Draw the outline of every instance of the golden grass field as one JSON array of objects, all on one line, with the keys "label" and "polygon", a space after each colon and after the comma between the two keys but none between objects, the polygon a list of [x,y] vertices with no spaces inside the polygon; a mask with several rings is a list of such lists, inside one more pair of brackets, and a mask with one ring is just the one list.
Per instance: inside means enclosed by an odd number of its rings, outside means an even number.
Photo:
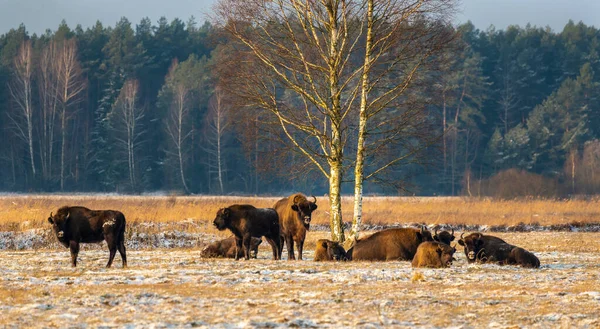
[{"label": "golden grass field", "polygon": [[[112,269],[104,269],[107,250],[82,248],[78,268],[69,268],[69,255],[66,249],[34,251],[0,252],[0,327],[13,328],[192,328],[502,328],[598,328],[600,324],[600,244],[597,233],[552,232],[498,233],[501,238],[529,249],[541,259],[541,269],[525,269],[513,266],[467,264],[463,252],[456,253],[457,260],[449,269],[413,269],[407,261],[325,263],[312,261],[314,243],[309,244],[305,261],[271,261],[269,251],[261,246],[258,259],[247,261],[220,259],[202,259],[198,249],[162,249],[129,251],[129,268],[123,269],[118,259]],[[327,232],[310,232],[311,236],[322,236]]]},{"label": "golden grass field", "polygon": [[[600,223],[600,199],[582,200],[541,200],[535,199],[506,201],[486,199],[455,197],[365,197],[364,201],[363,220],[364,224],[385,225],[405,223],[487,225],[515,225],[520,223],[545,225],[575,223]],[[19,230],[25,228],[38,228],[47,227],[47,219],[51,211],[56,211],[59,207],[79,205],[95,209],[113,209],[122,211],[126,216],[128,224],[135,225],[148,222],[170,224],[187,220],[211,224],[217,209],[238,203],[246,203],[261,207],[271,207],[280,197],[182,196],[141,196],[33,195],[0,196],[0,231]],[[328,200],[324,197],[317,197],[319,208],[313,215],[312,224],[328,224]],[[343,197],[343,219],[348,222],[352,220],[353,197]],[[196,226],[191,225],[185,230],[194,230]],[[203,225],[202,229],[210,229],[211,225]]]},{"label": "golden grass field", "polygon": [[[289,328],[479,328],[600,328],[600,232],[526,232],[490,233],[535,253],[543,264],[539,270],[508,266],[468,264],[460,248],[456,255],[457,261],[448,269],[412,269],[409,261],[318,263],[312,261],[315,240],[329,237],[326,198],[318,198],[319,209],[314,213],[313,223],[325,225],[308,233],[303,261],[271,261],[269,244],[261,244],[258,260],[201,259],[200,247],[231,233],[217,231],[211,224],[217,209],[235,203],[250,203],[262,208],[272,206],[278,198],[141,196],[0,196],[0,295],[0,328],[149,328]],[[576,223],[598,224],[600,208],[599,199],[564,201],[543,200],[497,201],[485,199],[386,197],[366,197],[363,221],[369,226],[414,223],[486,226],[529,224],[550,225]],[[127,217],[129,242],[142,240],[141,232],[165,240],[164,232],[185,232],[198,241],[189,247],[130,245],[128,252],[128,269],[122,269],[118,254],[112,269],[105,269],[108,252],[104,243],[82,245],[77,268],[70,268],[69,250],[55,243],[47,219],[49,213],[65,205],[81,205],[96,209],[119,209]],[[8,233],[29,237],[44,234],[46,239],[36,247],[29,244],[18,247],[3,245]],[[344,198],[345,221],[351,220],[352,198]],[[183,238],[173,234],[171,241]]]}]

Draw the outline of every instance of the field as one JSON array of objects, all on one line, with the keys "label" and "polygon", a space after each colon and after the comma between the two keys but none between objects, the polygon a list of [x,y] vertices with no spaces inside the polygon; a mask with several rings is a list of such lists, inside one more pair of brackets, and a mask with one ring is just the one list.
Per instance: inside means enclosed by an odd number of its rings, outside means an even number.
[{"label": "field", "polygon": [[[499,201],[462,199],[390,198],[367,198],[365,202],[365,221],[370,228],[417,223],[457,227],[461,232],[465,227],[499,231],[495,235],[534,252],[543,263],[540,269],[490,265],[467,265],[464,254],[459,252],[451,269],[412,269],[408,262],[367,262],[317,263],[312,260],[315,239],[328,237],[325,198],[319,198],[315,229],[309,233],[305,261],[272,261],[266,242],[261,245],[258,260],[240,261],[200,258],[200,251],[205,244],[228,235],[214,229],[210,223],[218,207],[237,202],[247,202],[268,207],[277,198],[69,196],[3,196],[0,202],[0,327],[87,328],[91,327],[160,328],[201,327],[213,328],[294,327],[349,327],[372,328],[382,327],[529,328],[598,328],[600,324],[600,236],[598,232],[598,201]],[[113,269],[104,269],[108,253],[104,244],[83,245],[76,269],[69,268],[69,252],[52,240],[46,220],[50,212],[65,204],[80,204],[95,208],[122,209],[128,220],[128,269],[122,269],[118,254]],[[345,208],[350,210],[350,200],[345,200]]]}]

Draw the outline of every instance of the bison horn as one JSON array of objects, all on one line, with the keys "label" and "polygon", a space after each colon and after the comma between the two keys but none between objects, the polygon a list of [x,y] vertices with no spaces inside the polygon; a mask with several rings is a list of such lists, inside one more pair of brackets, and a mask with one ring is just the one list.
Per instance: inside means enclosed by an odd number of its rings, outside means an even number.
[{"label": "bison horn", "polygon": [[315,196],[313,195],[310,196],[312,197],[314,201],[313,202],[315,205],[317,202],[317,200]]},{"label": "bison horn", "polygon": [[50,216],[51,217],[53,217],[53,213],[51,211]]},{"label": "bison horn", "polygon": [[68,219],[70,216],[70,212],[68,212],[65,218],[66,219]]},{"label": "bison horn", "polygon": [[434,232],[434,235],[437,236],[438,234],[438,229],[436,228]]},{"label": "bison horn", "polygon": [[298,203],[298,199],[302,197],[301,195],[296,195],[293,200],[293,203],[296,204]]},{"label": "bison horn", "polygon": [[464,232],[462,232],[460,238],[461,239],[463,239]]},{"label": "bison horn", "polygon": [[452,231],[451,235],[454,236],[454,229],[452,227]]}]

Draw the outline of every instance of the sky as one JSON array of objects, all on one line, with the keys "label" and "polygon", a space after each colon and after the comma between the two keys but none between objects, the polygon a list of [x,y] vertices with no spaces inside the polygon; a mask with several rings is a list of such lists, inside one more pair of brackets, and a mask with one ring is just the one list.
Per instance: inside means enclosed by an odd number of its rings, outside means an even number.
[{"label": "sky", "polygon": [[[198,22],[203,22],[207,17],[215,0],[0,0],[0,35],[24,22],[28,32],[40,34],[49,28],[55,31],[63,18],[72,29],[79,23],[85,28],[94,25],[98,19],[105,25],[113,26],[123,15],[136,25],[143,17],[148,17],[154,22],[164,15],[169,21],[176,17],[186,21],[192,14]],[[600,27],[600,0],[462,0],[455,20],[456,24],[471,21],[478,28],[484,30],[493,25],[498,29],[503,29],[510,25],[524,26],[528,23],[541,27],[550,26],[555,32],[560,32],[569,19]]]}]

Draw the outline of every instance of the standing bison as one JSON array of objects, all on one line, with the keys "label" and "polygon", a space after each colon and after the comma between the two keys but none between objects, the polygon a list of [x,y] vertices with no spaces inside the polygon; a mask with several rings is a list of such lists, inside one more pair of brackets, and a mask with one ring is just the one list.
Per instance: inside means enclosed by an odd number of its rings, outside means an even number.
[{"label": "standing bison", "polygon": [[[280,240],[279,220],[277,212],[271,208],[256,208],[251,205],[233,205],[226,208],[219,209],[213,223],[220,231],[228,229],[235,235],[237,250],[244,250],[244,256],[247,261],[250,257],[251,242],[253,237],[258,238],[264,236],[267,241],[271,246],[273,251],[273,260],[279,260]],[[239,259],[237,252],[234,259]]]},{"label": "standing bison", "polygon": [[401,260],[412,261],[419,245],[423,242],[429,241],[433,241],[431,233],[423,227],[422,229],[406,228],[397,228],[384,230],[373,234],[365,238],[354,241],[347,252],[348,256],[351,260],[363,260],[380,261]]},{"label": "standing bison", "polygon": [[[244,253],[243,249],[238,249],[236,245],[236,241],[235,236],[231,236],[231,237],[218,241],[212,243],[203,249],[200,255],[205,258],[236,258],[236,253],[238,258],[244,257]],[[257,258],[258,247],[262,242],[261,238],[256,238],[252,237],[250,247],[251,258]]]},{"label": "standing bison", "polygon": [[480,233],[473,233],[463,238],[462,234],[458,243],[464,247],[465,254],[469,263],[478,262],[484,263],[489,262],[497,263],[501,265],[519,265],[524,267],[537,268],[540,266],[540,261],[534,254],[522,248],[512,245],[497,237],[488,235],[484,235]]},{"label": "standing bison", "polygon": [[298,259],[302,260],[303,247],[307,231],[310,226],[312,212],[317,209],[316,198],[312,195],[313,201],[309,201],[303,194],[298,193],[277,201],[273,207],[277,212],[279,216],[280,230],[281,235],[280,258],[282,253],[284,242],[287,246],[288,254],[288,260],[295,260],[294,249],[294,241],[298,249]]},{"label": "standing bison", "polygon": [[345,251],[341,245],[337,242],[325,239],[319,239],[316,243],[314,261],[344,261],[348,260],[347,255]]},{"label": "standing bison", "polygon": [[126,223],[124,215],[121,212],[112,210],[93,210],[83,207],[68,207],[66,206],[59,209],[55,215],[50,214],[48,221],[53,225],[53,229],[58,241],[66,247],[70,248],[72,263],[72,267],[76,267],[80,243],[96,243],[105,240],[108,246],[110,254],[106,267],[111,267],[117,248],[122,258],[123,267],[127,267],[126,252],[124,241],[124,235]]},{"label": "standing bison", "polygon": [[420,244],[412,261],[412,267],[444,268],[449,267],[454,259],[453,255],[456,251],[456,249],[447,244],[440,242],[434,242],[428,241]]}]

